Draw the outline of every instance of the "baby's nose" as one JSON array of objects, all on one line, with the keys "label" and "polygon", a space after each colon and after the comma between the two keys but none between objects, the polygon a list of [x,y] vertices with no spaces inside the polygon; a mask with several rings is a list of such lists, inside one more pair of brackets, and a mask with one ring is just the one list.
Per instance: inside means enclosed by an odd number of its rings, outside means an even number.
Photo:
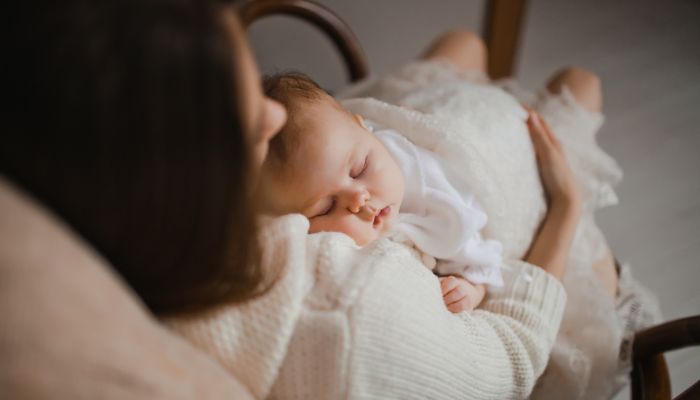
[{"label": "baby's nose", "polygon": [[353,213],[359,213],[363,207],[369,200],[370,197],[368,192],[364,190],[358,191],[350,194],[348,201],[349,201],[348,206],[348,210]]}]

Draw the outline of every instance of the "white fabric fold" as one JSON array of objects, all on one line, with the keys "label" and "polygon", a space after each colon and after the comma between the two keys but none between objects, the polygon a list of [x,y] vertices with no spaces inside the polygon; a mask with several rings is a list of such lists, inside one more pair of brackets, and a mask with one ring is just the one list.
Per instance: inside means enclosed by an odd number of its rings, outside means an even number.
[{"label": "white fabric fold", "polygon": [[496,241],[482,239],[480,232],[486,225],[487,216],[464,185],[458,189],[448,176],[455,176],[444,172],[450,168],[437,155],[425,149],[416,146],[396,131],[382,128],[368,119],[367,125],[390,152],[404,174],[405,191],[398,222],[392,234],[395,240],[410,243],[426,255],[435,258],[435,262],[428,262],[428,268],[434,268],[441,275],[461,275],[474,284],[488,284],[498,286],[503,284],[500,272],[502,246]]}]

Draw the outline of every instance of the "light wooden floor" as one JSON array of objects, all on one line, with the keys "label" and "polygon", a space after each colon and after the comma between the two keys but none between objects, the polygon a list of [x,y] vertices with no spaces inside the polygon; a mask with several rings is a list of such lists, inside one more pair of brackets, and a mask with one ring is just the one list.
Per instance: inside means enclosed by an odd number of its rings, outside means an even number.
[{"label": "light wooden floor", "polygon": [[[616,158],[625,171],[625,178],[618,189],[622,205],[601,211],[598,219],[618,258],[630,263],[634,275],[658,295],[666,318],[670,319],[700,313],[700,133],[700,1],[619,0],[615,1],[591,0],[585,1],[531,0],[528,7],[517,75],[526,87],[539,87],[554,69],[573,64],[591,69],[601,76],[604,86],[606,122],[598,138],[602,147]],[[368,56],[373,73],[382,74],[418,55],[436,34],[453,27],[464,26],[479,32],[484,3],[480,1],[448,0],[326,0],[321,2],[337,12],[356,32]],[[251,31],[254,46],[263,69],[269,71],[294,67],[309,73],[327,87],[337,88],[343,85],[342,66],[324,38],[300,23],[277,17],[256,24]],[[675,394],[700,377],[700,348],[669,354]],[[617,398],[627,398],[625,392]]]}]

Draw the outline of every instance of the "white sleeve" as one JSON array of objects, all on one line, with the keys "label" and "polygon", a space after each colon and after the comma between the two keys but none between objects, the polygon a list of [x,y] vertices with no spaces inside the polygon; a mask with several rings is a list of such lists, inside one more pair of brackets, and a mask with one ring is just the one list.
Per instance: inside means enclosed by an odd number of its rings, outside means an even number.
[{"label": "white sleeve", "polygon": [[487,217],[471,193],[458,191],[450,181],[445,171],[446,167],[434,153],[415,146],[416,162],[420,165],[423,182],[418,199],[405,199],[415,204],[420,203],[420,207],[414,206],[406,212],[402,212],[397,229],[401,231],[422,251],[437,259],[436,271],[441,275],[454,274],[461,275],[474,284],[488,284],[494,286],[503,286],[501,272],[502,256],[502,246],[500,242],[492,240],[484,240],[480,233],[487,223]]}]

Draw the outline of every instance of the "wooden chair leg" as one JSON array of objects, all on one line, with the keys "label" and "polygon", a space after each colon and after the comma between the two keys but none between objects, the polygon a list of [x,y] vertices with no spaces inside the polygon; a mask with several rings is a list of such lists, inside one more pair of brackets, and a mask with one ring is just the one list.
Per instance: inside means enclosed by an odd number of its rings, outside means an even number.
[{"label": "wooden chair leg", "polygon": [[526,0],[488,0],[484,24],[484,36],[489,52],[488,68],[490,77],[494,79],[510,76],[513,74],[517,50],[519,45],[521,26],[526,8]]},{"label": "wooden chair leg", "polygon": [[[671,386],[666,361],[662,353],[690,346],[700,346],[700,315],[667,322],[638,332],[635,336],[633,347],[633,369],[631,373],[632,384],[631,389],[631,399],[636,400],[671,400]],[[700,381],[698,381],[682,393],[676,399],[688,400],[700,398]]]},{"label": "wooden chair leg", "polygon": [[671,400],[671,387],[669,379],[667,364],[662,353],[657,355],[637,361],[635,363],[632,375],[631,390],[632,399],[647,400]]},{"label": "wooden chair leg", "polygon": [[692,385],[673,400],[695,400],[700,399],[700,380]]}]

